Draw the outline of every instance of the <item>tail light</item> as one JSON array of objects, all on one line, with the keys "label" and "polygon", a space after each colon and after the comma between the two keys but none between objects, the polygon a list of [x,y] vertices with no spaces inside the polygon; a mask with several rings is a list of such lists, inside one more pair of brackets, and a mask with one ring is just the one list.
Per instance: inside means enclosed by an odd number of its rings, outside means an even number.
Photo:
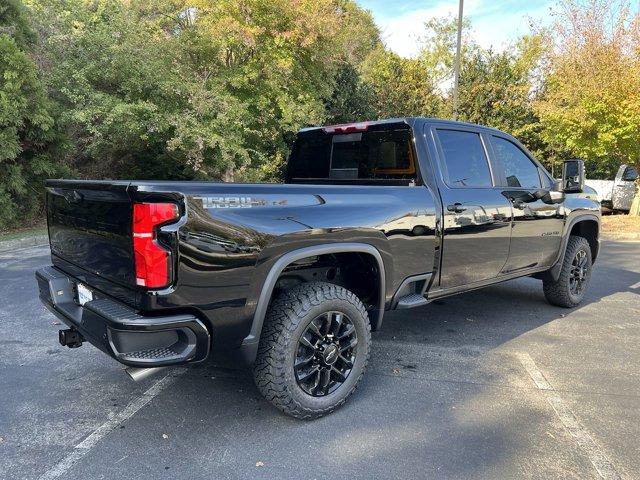
[{"label": "tail light", "polygon": [[161,246],[156,239],[156,227],[180,217],[177,205],[170,203],[133,203],[133,240],[136,281],[137,285],[149,288],[157,288],[166,287],[170,282],[170,252]]}]

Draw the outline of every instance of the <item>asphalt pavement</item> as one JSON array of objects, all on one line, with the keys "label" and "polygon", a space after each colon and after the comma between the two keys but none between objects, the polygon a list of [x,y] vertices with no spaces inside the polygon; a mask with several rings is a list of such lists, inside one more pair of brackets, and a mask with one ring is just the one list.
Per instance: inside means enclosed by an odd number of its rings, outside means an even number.
[{"label": "asphalt pavement", "polygon": [[260,398],[248,372],[206,364],[167,370],[138,384],[128,379],[119,364],[88,344],[74,351],[57,344],[58,321],[38,303],[34,271],[48,262],[48,248],[34,247],[0,254],[0,479],[126,479],[147,478],[210,479],[465,478],[472,479],[551,478],[640,478],[640,242],[605,242],[584,305],[570,311],[546,304],[540,282],[527,277],[432,303],[422,308],[386,314],[382,331],[374,334],[371,361],[360,388],[342,409],[318,421],[304,422],[285,417]]}]

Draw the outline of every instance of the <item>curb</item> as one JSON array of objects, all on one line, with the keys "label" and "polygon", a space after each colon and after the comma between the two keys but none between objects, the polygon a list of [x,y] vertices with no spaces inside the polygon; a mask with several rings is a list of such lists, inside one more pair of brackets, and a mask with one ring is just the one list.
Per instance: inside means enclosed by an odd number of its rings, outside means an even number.
[{"label": "curb", "polygon": [[0,241],[0,253],[9,251],[17,249],[39,246],[43,246],[48,245],[49,240],[47,235],[35,235],[31,236],[9,240]]}]

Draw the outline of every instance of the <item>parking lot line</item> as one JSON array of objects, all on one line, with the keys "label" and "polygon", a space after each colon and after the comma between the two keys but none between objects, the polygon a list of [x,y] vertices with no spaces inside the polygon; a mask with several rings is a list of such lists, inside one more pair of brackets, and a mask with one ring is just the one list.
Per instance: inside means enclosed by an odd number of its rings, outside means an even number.
[{"label": "parking lot line", "polygon": [[147,390],[128,404],[124,409],[101,425],[82,441],[75,446],[72,452],[55,465],[42,474],[38,480],[53,480],[58,478],[65,474],[75,463],[88,453],[97,445],[99,441],[134,415],[151,401],[167,387],[171,385],[176,379],[187,371],[186,369],[175,369],[168,373],[163,377],[157,381]]},{"label": "parking lot line", "polygon": [[584,452],[599,474],[601,478],[608,480],[614,480],[623,478],[618,472],[597,443],[586,429],[577,418],[557,392],[553,388],[544,375],[537,366],[532,358],[528,353],[518,352],[517,356],[523,366],[539,390],[543,391],[544,395],[558,417],[566,429],[575,439],[580,449]]}]

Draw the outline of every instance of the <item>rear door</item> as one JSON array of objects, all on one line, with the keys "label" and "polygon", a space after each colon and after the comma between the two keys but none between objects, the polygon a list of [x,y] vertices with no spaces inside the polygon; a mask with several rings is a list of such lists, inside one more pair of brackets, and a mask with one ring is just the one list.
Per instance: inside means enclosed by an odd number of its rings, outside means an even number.
[{"label": "rear door", "polygon": [[[537,199],[533,202],[513,202],[513,225],[511,235],[511,244],[509,256],[503,272],[508,273],[523,269],[550,265],[556,260],[561,241],[565,218],[562,204],[550,204]],[[519,145],[507,136],[491,134],[490,140],[499,180],[499,185],[507,197],[517,197],[519,192],[534,192],[540,190],[550,190],[553,186],[553,182],[540,165]]]},{"label": "rear door", "polygon": [[497,277],[508,259],[511,228],[511,205],[500,189],[496,189],[497,179],[490,164],[486,136],[480,130],[457,125],[453,127],[436,127],[431,130],[437,148],[441,174],[438,179],[443,208],[443,229],[444,233],[440,281],[440,288],[449,289],[481,282]]}]

